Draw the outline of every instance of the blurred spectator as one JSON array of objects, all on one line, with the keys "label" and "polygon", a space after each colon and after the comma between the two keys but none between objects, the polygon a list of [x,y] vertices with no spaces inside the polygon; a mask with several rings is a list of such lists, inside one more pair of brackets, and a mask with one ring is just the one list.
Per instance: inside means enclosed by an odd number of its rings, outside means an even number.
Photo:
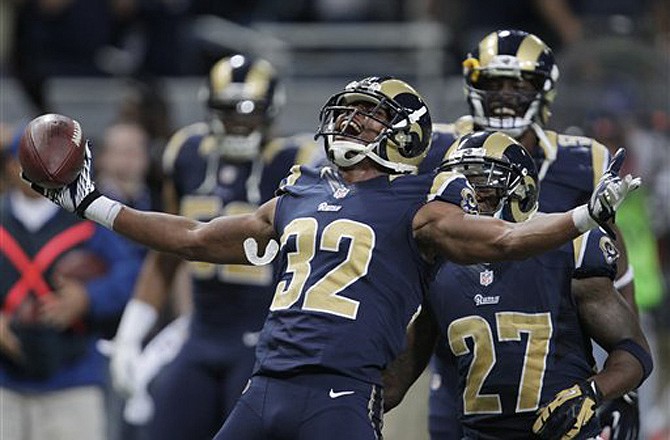
[{"label": "blurred spectator", "polygon": [[404,21],[407,17],[406,10],[406,2],[401,0],[301,0],[290,2],[278,2],[271,0],[259,0],[257,9],[255,13],[255,19],[262,21],[331,22],[366,22],[389,21]]},{"label": "blurred spectator", "polygon": [[160,210],[161,205],[163,179],[162,160],[164,148],[172,134],[172,124],[170,108],[163,90],[158,82],[152,81],[131,81],[127,91],[122,98],[117,117],[117,123],[138,124],[144,130],[148,137],[147,141],[149,157],[149,165],[146,175],[146,181],[149,188],[152,205],[152,209]]},{"label": "blurred spectator", "polygon": [[98,75],[102,73],[94,61],[97,51],[110,41],[113,24],[107,2],[102,0],[28,0],[16,3],[16,19],[13,38],[12,65],[14,72],[32,103],[40,113],[48,112],[50,106],[46,99],[45,82],[51,75]]},{"label": "blurred spectator", "polygon": [[139,267],[139,259],[132,254],[125,241],[104,228],[59,210],[20,181],[18,161],[16,155],[18,142],[14,142],[4,161],[4,175],[10,185],[0,201],[0,297],[3,301],[0,316],[0,407],[3,440],[70,440],[76,438],[95,440],[105,438],[104,388],[107,380],[105,360],[95,347],[99,326],[121,312],[130,295]]},{"label": "blurred spectator", "polygon": [[96,183],[100,191],[132,207],[147,210],[152,207],[151,196],[146,181],[146,176],[149,166],[149,137],[141,125],[133,123],[118,123],[108,127],[105,131],[96,163]]}]

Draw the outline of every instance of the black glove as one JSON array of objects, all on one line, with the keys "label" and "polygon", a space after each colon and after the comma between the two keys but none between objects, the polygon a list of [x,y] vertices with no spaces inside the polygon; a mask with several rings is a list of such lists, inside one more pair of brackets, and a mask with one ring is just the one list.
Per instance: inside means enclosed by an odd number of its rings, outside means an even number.
[{"label": "black glove", "polygon": [[54,189],[48,189],[40,186],[32,182],[22,173],[21,178],[30,185],[32,189],[51,200],[51,201],[69,212],[75,213],[79,216],[83,218],[85,209],[96,199],[101,196],[95,187],[94,183],[91,178],[91,172],[92,156],[88,141],[86,148],[84,165],[77,178],[71,183],[65,187]]},{"label": "black glove", "polygon": [[616,240],[616,236],[608,224],[609,221],[614,221],[616,210],[626,197],[628,193],[636,189],[641,185],[641,178],[634,178],[630,175],[626,175],[623,179],[619,176],[619,172],[625,160],[625,149],[620,148],[616,153],[612,159],[607,170],[601,178],[591,196],[588,206],[589,215],[605,230],[610,237]]},{"label": "black glove", "polygon": [[557,393],[553,400],[538,410],[538,416],[533,425],[533,432],[543,439],[573,439],[580,435],[582,428],[587,425],[596,414],[596,409],[602,400],[602,396],[594,381],[584,381]]},{"label": "black glove", "polygon": [[609,400],[597,409],[597,413],[599,416],[603,427],[609,426],[611,429],[611,440],[637,440],[639,436],[640,422],[638,399],[637,392],[632,391],[617,399]]}]

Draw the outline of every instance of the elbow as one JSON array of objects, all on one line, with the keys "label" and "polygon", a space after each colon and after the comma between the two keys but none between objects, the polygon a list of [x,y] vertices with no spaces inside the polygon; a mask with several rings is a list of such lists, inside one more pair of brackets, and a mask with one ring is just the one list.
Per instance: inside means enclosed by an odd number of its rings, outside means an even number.
[{"label": "elbow", "polygon": [[500,237],[491,243],[491,247],[493,255],[490,261],[501,260],[509,261],[512,260],[524,260],[534,255],[531,249],[526,246],[523,240],[511,233],[511,231],[507,231]]},{"label": "elbow", "polygon": [[184,260],[191,261],[203,261],[204,253],[207,249],[203,235],[198,233],[197,229],[188,232],[185,236],[181,243],[176,246],[171,253]]}]

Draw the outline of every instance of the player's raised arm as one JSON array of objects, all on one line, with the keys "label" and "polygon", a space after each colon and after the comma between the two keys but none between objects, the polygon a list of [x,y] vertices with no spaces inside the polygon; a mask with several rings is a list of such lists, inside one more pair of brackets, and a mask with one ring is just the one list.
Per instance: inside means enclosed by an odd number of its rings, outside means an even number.
[{"label": "player's raised arm", "polygon": [[[519,223],[511,223],[490,217],[469,215],[457,205],[435,202],[428,203],[418,211],[413,223],[415,236],[427,258],[442,255],[456,263],[469,264],[481,261],[497,261],[524,258],[554,248],[586,231],[600,226],[608,228],[607,224],[613,220],[616,210],[628,193],[640,185],[640,179],[628,175],[622,178],[618,175],[625,158],[625,151],[621,148],[612,160],[609,168],[594,191],[588,204],[580,206],[566,213],[541,215]],[[479,132],[462,137],[457,148],[464,151],[479,148],[486,143],[495,143],[502,152],[512,148],[516,155],[527,155],[520,145],[510,137],[501,133]],[[537,200],[523,200],[531,195],[531,187],[538,183],[526,182],[527,189],[520,197],[517,208],[522,211],[524,206],[535,204]]]},{"label": "player's raised arm", "polygon": [[217,218],[209,222],[200,222],[180,216],[156,212],[140,211],[126,206],[102,195],[95,187],[90,175],[92,159],[90,148],[86,144],[86,155],[82,169],[75,181],[62,188],[48,189],[31,182],[32,188],[66,210],[96,222],[132,240],[159,251],[171,253],[185,259],[219,263],[248,264],[249,260],[245,254],[244,242],[248,237],[256,240],[260,249],[264,249],[275,234],[272,222],[276,200],[270,200],[251,214]]},{"label": "player's raised arm", "polygon": [[[259,244],[259,248],[263,250],[275,234],[272,223],[276,200],[272,199],[250,214],[218,217],[208,222],[201,222],[170,214],[140,211],[124,206],[119,211],[112,225],[114,231],[154,249],[175,254],[185,259],[203,261],[221,264],[248,264],[249,260],[245,254],[244,241],[248,238],[254,238]],[[95,215],[90,208],[84,213],[86,217],[96,221]]]}]

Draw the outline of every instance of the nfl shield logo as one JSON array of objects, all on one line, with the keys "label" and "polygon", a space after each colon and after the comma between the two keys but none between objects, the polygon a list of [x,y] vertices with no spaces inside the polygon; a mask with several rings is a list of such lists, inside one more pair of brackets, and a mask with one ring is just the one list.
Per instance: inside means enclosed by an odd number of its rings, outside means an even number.
[{"label": "nfl shield logo", "polygon": [[494,274],[492,270],[486,270],[482,272],[480,272],[480,284],[483,286],[487,286],[491,284],[493,282]]}]

